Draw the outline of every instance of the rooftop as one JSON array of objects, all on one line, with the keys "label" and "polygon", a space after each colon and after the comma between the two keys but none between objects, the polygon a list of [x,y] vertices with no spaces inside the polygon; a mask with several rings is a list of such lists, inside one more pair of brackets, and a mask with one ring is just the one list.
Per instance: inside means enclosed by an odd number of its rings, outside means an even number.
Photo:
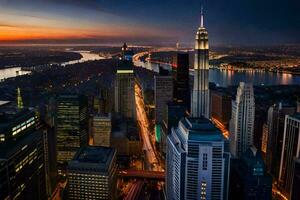
[{"label": "rooftop", "polygon": [[106,171],[108,170],[115,155],[116,151],[116,150],[110,147],[94,146],[85,146],[87,147],[83,147],[77,152],[72,161],[69,162],[69,167],[74,168],[74,167],[83,168],[88,167],[86,168],[92,167],[90,168]]},{"label": "rooftop", "polygon": [[193,118],[187,117],[189,118],[184,118],[180,121],[181,123],[188,132],[188,136],[190,140],[212,140],[219,141],[223,139],[223,136],[221,132],[210,120],[203,117],[201,118]]},{"label": "rooftop", "polygon": [[290,116],[296,119],[299,120],[300,120],[300,113],[298,112],[293,115]]}]

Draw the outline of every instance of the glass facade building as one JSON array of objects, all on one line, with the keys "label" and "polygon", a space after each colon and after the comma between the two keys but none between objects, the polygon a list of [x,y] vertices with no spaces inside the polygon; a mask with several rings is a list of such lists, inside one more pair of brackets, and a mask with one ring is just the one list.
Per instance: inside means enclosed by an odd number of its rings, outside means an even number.
[{"label": "glass facade building", "polygon": [[46,184],[46,176],[43,134],[43,132],[37,129],[37,124],[38,120],[34,113],[36,112],[26,109],[19,110],[17,109],[10,109],[0,113],[0,138],[1,136],[0,145],[0,199],[47,199]]},{"label": "glass facade building", "polygon": [[56,127],[56,131],[57,137],[56,135],[57,151],[57,160],[60,165],[66,162],[71,160],[80,147],[87,145],[88,137],[88,127],[87,106],[88,106],[86,97],[81,95],[73,94],[62,94],[57,97],[57,106]]}]

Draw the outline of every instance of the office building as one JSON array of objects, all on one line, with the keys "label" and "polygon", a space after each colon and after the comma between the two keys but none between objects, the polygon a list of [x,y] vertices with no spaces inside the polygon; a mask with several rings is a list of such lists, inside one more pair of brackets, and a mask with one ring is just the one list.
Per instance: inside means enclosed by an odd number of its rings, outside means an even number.
[{"label": "office building", "polygon": [[140,139],[138,130],[136,124],[136,122],[130,121],[126,121],[122,118],[115,117],[112,126],[111,143],[111,147],[115,148],[117,150],[117,154],[118,156],[127,157],[135,155],[136,156],[140,155],[142,150],[142,144]]},{"label": "office building", "polygon": [[293,178],[292,183],[291,194],[289,199],[292,200],[299,200],[300,198],[300,189],[299,191],[300,185],[300,158],[298,157],[299,158],[294,158],[294,163],[293,176],[292,176]]},{"label": "office building", "polygon": [[60,168],[73,158],[78,149],[83,146],[87,145],[88,139],[88,128],[87,105],[87,99],[85,96],[74,94],[62,94],[57,97],[57,105],[56,128],[57,154],[57,160]]},{"label": "office building", "polygon": [[263,160],[261,152],[257,150],[253,145],[252,147],[247,150],[242,155],[240,159],[232,159],[231,161],[230,180],[230,184],[229,199],[234,200],[272,200],[272,177],[266,172],[266,168]]},{"label": "office building", "polygon": [[25,199],[40,200],[47,199],[46,178],[45,157],[45,149],[43,132],[37,129],[38,120],[34,111],[28,109],[11,107],[9,108],[2,108],[0,112],[0,199]]},{"label": "office building", "polygon": [[195,41],[195,50],[194,73],[194,81],[192,95],[191,109],[191,113],[193,117],[199,117],[203,116],[210,119],[210,111],[209,88],[209,52],[208,33],[203,23],[203,14],[201,11],[201,23],[196,34]]},{"label": "office building", "polygon": [[160,127],[158,127],[160,131],[160,150],[163,156],[166,154],[166,146],[167,134],[168,136],[171,132],[172,127],[177,127],[178,123],[180,120],[182,118],[186,116],[187,116],[186,109],[186,107],[180,104],[173,102],[168,102],[166,108],[167,112],[166,112],[162,123]]},{"label": "office building", "polygon": [[274,178],[278,179],[279,175],[279,171],[281,156],[284,128],[285,119],[285,115],[293,115],[295,112],[295,107],[289,105],[285,105],[281,103],[277,104],[275,104],[271,106],[268,110],[268,114],[267,123],[268,129],[266,155],[266,163],[268,170],[272,175]]},{"label": "office building", "polygon": [[237,90],[236,100],[232,101],[232,116],[230,122],[230,146],[231,152],[234,157],[239,158],[247,149],[253,145],[254,118],[255,112],[255,107],[254,94],[252,85],[247,83],[241,82]]},{"label": "office building", "polygon": [[156,124],[160,124],[162,121],[163,120],[164,114],[167,110],[166,111],[167,102],[172,101],[173,99],[173,77],[168,74],[163,74],[161,69],[159,74],[154,76],[154,92],[155,112],[155,122]]},{"label": "office building", "polygon": [[284,193],[286,193],[288,197],[289,196],[292,184],[293,176],[294,161],[294,157],[298,158],[300,155],[300,136],[299,138],[300,130],[300,115],[298,112],[297,114],[291,115],[286,115],[285,118],[284,130],[283,143],[281,154],[281,158],[279,174],[279,181],[282,189]]},{"label": "office building", "polygon": [[128,61],[121,61],[116,74],[115,83],[115,112],[120,113],[123,117],[135,119],[136,117],[135,96],[135,77],[133,69],[132,63]]},{"label": "office building", "polygon": [[231,96],[223,92],[215,90],[212,90],[211,93],[211,117],[221,123],[224,127],[228,128],[230,119],[231,117],[231,100],[232,102]]},{"label": "office building", "polygon": [[106,115],[102,115],[98,114],[98,115],[93,116],[91,129],[91,133],[93,138],[93,145],[97,146],[101,146],[110,147],[111,133],[112,129],[111,114]]},{"label": "office building", "polygon": [[179,123],[177,128],[173,128],[171,134],[167,137],[166,182],[167,199],[220,199],[227,199],[228,180],[229,170],[229,165],[230,153],[224,151],[224,138],[221,132],[207,118],[183,118]]},{"label": "office building", "polygon": [[115,199],[116,179],[116,150],[108,147],[87,146],[81,148],[74,157],[68,164],[67,174],[68,182],[67,188],[68,190],[68,198],[72,200],[73,199],[104,199],[106,200]]},{"label": "office building", "polygon": [[172,71],[173,77],[173,98],[176,103],[183,105],[189,110],[190,108],[190,98],[189,77],[189,54],[185,52],[176,52],[176,53],[173,57]]}]

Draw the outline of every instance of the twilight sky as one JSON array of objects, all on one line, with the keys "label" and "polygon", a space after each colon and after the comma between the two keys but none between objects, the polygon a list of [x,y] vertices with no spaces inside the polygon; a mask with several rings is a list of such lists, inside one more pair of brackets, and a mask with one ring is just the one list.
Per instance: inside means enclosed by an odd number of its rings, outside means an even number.
[{"label": "twilight sky", "polygon": [[177,42],[192,44],[195,32],[199,24],[201,2],[204,6],[205,18],[205,25],[209,32],[210,41],[211,45],[244,45],[300,43],[300,0],[294,0],[179,0],[0,0],[0,43],[18,43],[23,42],[46,43],[50,42],[63,43],[118,43],[124,41],[137,44],[159,44],[164,43],[169,44]]}]

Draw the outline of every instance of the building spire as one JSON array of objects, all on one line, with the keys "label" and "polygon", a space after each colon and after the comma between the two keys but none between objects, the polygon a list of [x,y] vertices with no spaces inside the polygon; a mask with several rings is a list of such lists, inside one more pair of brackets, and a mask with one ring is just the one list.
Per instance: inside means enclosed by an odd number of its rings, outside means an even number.
[{"label": "building spire", "polygon": [[204,22],[203,9],[203,5],[201,5],[201,22],[200,27],[204,27]]}]

